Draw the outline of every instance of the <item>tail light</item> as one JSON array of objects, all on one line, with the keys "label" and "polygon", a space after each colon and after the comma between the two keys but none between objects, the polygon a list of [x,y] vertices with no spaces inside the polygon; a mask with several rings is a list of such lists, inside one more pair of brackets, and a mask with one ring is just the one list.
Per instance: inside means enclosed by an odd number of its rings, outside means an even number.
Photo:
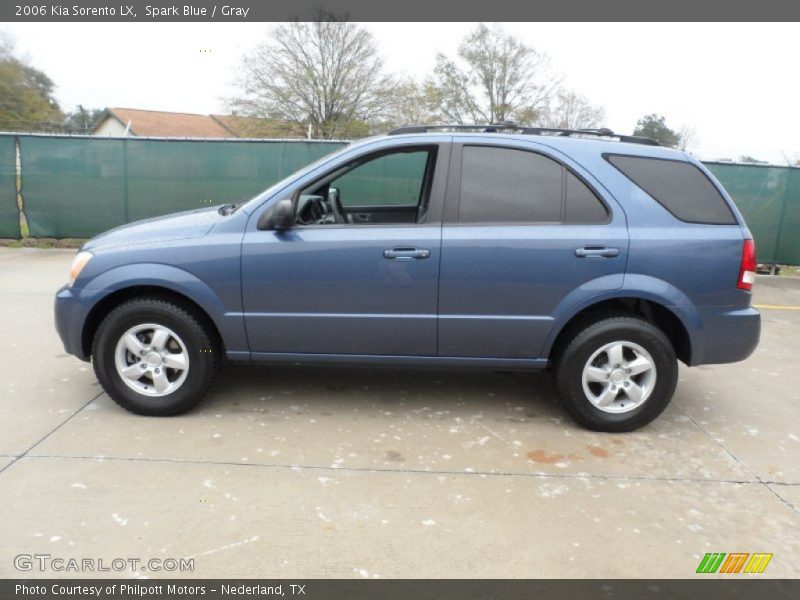
[{"label": "tail light", "polygon": [[754,241],[751,238],[744,241],[737,288],[744,290],[751,290],[755,281],[756,269],[756,250]]}]

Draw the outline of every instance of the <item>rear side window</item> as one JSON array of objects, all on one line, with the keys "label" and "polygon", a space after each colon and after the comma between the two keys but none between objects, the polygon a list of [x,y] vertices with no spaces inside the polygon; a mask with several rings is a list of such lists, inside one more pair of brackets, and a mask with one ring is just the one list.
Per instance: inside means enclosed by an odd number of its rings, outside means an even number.
[{"label": "rear side window", "polygon": [[605,207],[593,192],[580,180],[559,163],[543,155],[527,151],[494,147],[464,146],[462,157],[462,171],[458,221],[474,223],[500,222],[505,223],[533,223],[550,222],[587,223],[606,222],[608,215]]},{"label": "rear side window", "polygon": [[463,150],[461,188],[458,221],[463,222],[557,222],[561,220],[562,176],[561,166],[554,161],[536,153],[500,148],[466,146]]},{"label": "rear side window", "polygon": [[615,167],[677,218],[685,222],[724,225],[737,223],[726,201],[704,173],[693,164],[686,162],[643,157],[616,155],[609,155],[605,158]]}]

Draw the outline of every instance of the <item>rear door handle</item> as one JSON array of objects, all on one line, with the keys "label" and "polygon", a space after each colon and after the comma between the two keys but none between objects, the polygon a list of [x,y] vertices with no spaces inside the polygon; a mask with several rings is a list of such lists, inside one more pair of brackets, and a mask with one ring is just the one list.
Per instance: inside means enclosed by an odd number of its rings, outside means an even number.
[{"label": "rear door handle", "polygon": [[384,258],[392,260],[403,261],[426,259],[430,257],[430,250],[411,247],[397,247],[385,250],[383,253]]},{"label": "rear door handle", "polygon": [[611,248],[604,246],[584,246],[575,250],[575,256],[581,258],[603,257],[610,258],[619,256],[620,252],[618,248]]}]

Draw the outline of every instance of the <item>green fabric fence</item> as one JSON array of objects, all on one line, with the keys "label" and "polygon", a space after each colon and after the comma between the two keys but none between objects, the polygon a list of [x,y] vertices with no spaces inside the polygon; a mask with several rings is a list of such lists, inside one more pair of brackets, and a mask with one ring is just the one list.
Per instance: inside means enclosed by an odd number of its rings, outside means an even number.
[{"label": "green fabric fence", "polygon": [[758,261],[764,263],[800,264],[800,168],[718,163],[705,163],[730,194],[747,222],[756,242]]},{"label": "green fabric fence", "polygon": [[20,238],[19,213],[17,202],[16,159],[15,138],[11,136],[2,136],[0,140],[0,238]]},{"label": "green fabric fence", "polygon": [[108,229],[134,220],[250,198],[296,170],[344,145],[344,143],[290,141],[170,140],[69,137],[20,136],[24,209],[32,237],[90,237]]},{"label": "green fabric fence", "polygon": [[[32,237],[90,237],[109,228],[139,219],[249,198],[305,165],[343,146],[345,142],[249,140],[187,140],[20,135],[0,135],[0,237],[19,237],[15,144],[18,139],[21,170],[21,190],[25,214]],[[800,264],[800,172],[799,168],[721,163],[705,163],[730,193],[746,220],[757,242],[759,262]],[[365,171],[347,184],[367,193],[374,182],[366,181],[373,173]],[[418,165],[405,163],[393,167],[401,179]]]}]

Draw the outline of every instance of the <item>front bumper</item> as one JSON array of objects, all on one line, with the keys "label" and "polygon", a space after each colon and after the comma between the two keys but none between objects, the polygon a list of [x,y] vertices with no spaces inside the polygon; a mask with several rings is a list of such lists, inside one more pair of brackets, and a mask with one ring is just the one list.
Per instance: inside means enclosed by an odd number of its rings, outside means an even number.
[{"label": "front bumper", "polygon": [[89,361],[89,354],[83,349],[83,333],[88,315],[99,299],[107,293],[103,291],[90,291],[78,289],[65,285],[57,291],[54,304],[55,327],[66,352],[73,355],[85,361]]}]

